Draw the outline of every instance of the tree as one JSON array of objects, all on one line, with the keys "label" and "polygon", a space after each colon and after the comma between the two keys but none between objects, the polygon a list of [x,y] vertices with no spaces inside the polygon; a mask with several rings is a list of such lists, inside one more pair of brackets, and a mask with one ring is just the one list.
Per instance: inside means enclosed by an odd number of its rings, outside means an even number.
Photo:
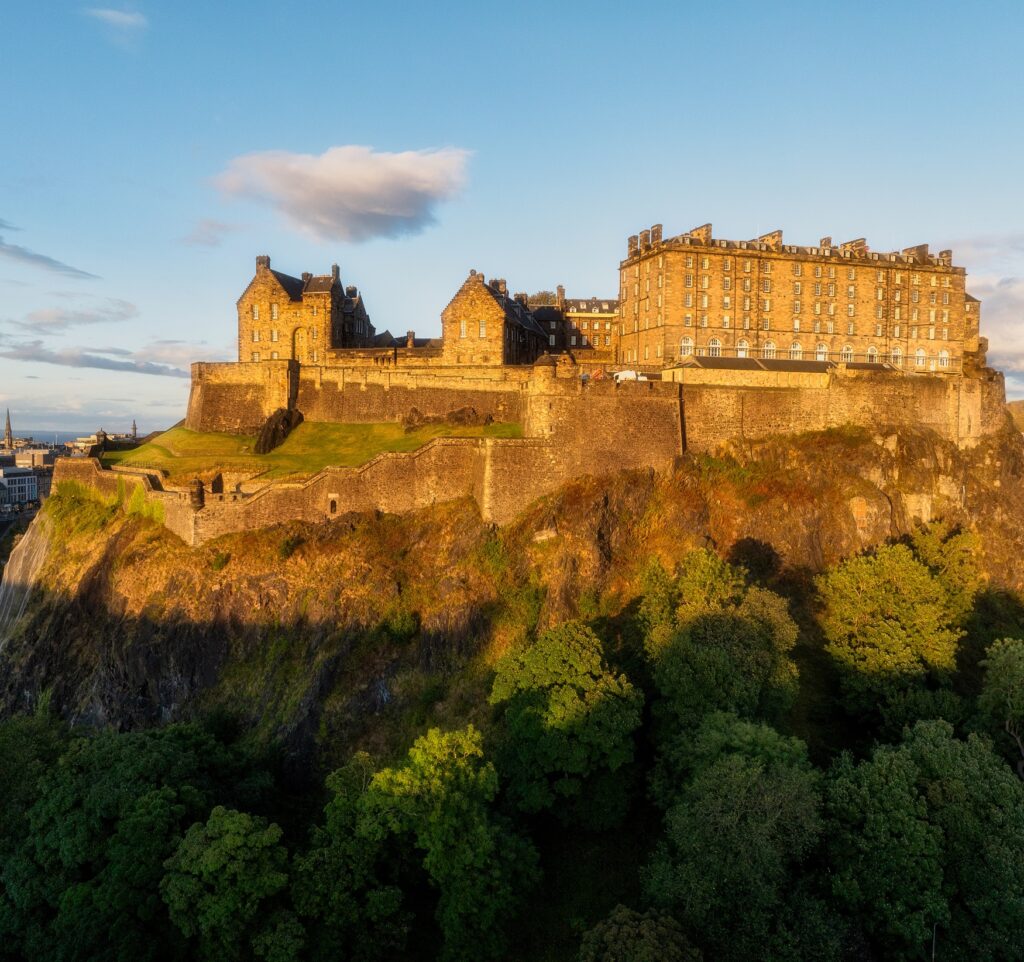
[{"label": "tree", "polygon": [[328,776],[326,785],[332,796],[325,809],[325,825],[313,829],[309,850],[296,860],[292,888],[293,901],[298,912],[307,921],[311,958],[326,960],[342,958],[360,962],[393,958],[403,950],[408,923],[400,888],[383,880],[381,840],[359,831],[361,811],[374,772],[369,755],[360,752],[345,766]]},{"label": "tree", "polygon": [[705,714],[721,709],[752,717],[776,718],[789,707],[796,693],[798,672],[790,656],[798,634],[783,599],[764,589],[750,588],[737,600],[715,601],[719,608],[688,617],[665,641],[649,635],[648,654],[651,659],[655,684],[662,698],[659,710],[689,731],[697,727]]},{"label": "tree", "polygon": [[690,946],[680,925],[669,915],[651,911],[642,914],[618,904],[609,915],[583,936],[578,961],[583,962],[701,962],[701,953]]},{"label": "tree", "polygon": [[447,961],[499,956],[505,949],[504,923],[513,915],[524,887],[536,878],[536,856],[530,844],[518,837],[491,809],[498,790],[498,776],[493,764],[484,760],[481,734],[471,726],[463,730],[444,733],[434,728],[414,743],[403,766],[381,770],[373,776],[365,797],[360,831],[375,839],[389,834],[409,836],[423,855],[423,866],[439,893],[437,918],[444,940],[442,956]]},{"label": "tree", "polygon": [[836,898],[854,915],[884,958],[920,959],[936,927],[942,956],[993,962],[1018,958],[1024,917],[1024,786],[980,736],[959,740],[945,721],[918,722],[899,745],[878,746],[869,760],[856,764],[846,757],[835,768],[828,781],[826,796],[827,832]]},{"label": "tree", "polygon": [[806,762],[795,764],[788,761],[770,762],[728,751],[701,771],[680,792],[678,801],[668,809],[665,819],[665,837],[643,876],[645,894],[653,906],[674,913],[690,931],[700,933],[702,945],[712,958],[726,960],[764,957],[765,944],[777,937],[777,925],[804,859],[815,849],[821,829],[819,777]]},{"label": "tree", "polygon": [[589,779],[600,773],[614,773],[633,759],[633,733],[641,722],[642,696],[623,675],[613,673],[603,659],[600,639],[581,623],[569,623],[544,632],[530,648],[509,655],[499,663],[490,697],[491,704],[500,706],[506,729],[500,743],[499,770],[508,777],[510,794],[518,807],[527,812],[536,812],[579,797]]},{"label": "tree", "polygon": [[958,642],[962,633],[955,625],[958,613],[942,583],[904,545],[882,546],[872,555],[862,555],[848,560],[815,580],[821,604],[820,622],[830,653],[844,673],[843,681],[850,709],[863,711],[875,705],[879,697],[895,689],[923,683],[929,676],[942,681],[954,670]]},{"label": "tree", "polygon": [[22,955],[36,959],[129,960],[136,962],[184,954],[185,943],[171,922],[159,892],[164,862],[173,852],[186,826],[207,815],[213,801],[233,795],[256,798],[264,783],[252,779],[245,759],[196,725],[171,725],[151,731],[121,734],[110,732],[71,741],[60,762],[39,780],[38,796],[27,813],[27,831],[16,852],[4,865],[4,887],[23,938]]},{"label": "tree", "polygon": [[[168,907],[171,919],[183,934],[198,941],[201,959],[230,961],[249,957],[245,947],[274,898],[288,887],[288,853],[280,843],[282,832],[278,826],[245,813],[216,806],[205,823],[192,825],[166,864],[167,872],[160,886],[162,896]],[[277,930],[284,922],[280,917],[272,916],[273,924],[259,941],[264,951],[281,945]],[[296,949],[302,945],[291,940]]]},{"label": "tree", "polygon": [[981,552],[980,540],[976,534],[963,531],[946,521],[940,520],[927,525],[919,525],[910,536],[910,543],[915,555],[939,581],[946,590],[951,617],[954,624],[962,627],[971,613],[975,599],[984,582],[979,560]]},{"label": "tree", "polygon": [[715,712],[705,717],[695,736],[687,732],[680,732],[663,746],[652,776],[652,797],[663,808],[668,808],[677,801],[685,784],[696,775],[704,771],[725,755],[734,754],[768,766],[787,765],[805,769],[809,767],[807,747],[800,739],[784,735],[767,725],[742,719],[733,713]]},{"label": "tree", "polygon": [[982,692],[979,697],[979,709],[1012,740],[1018,753],[1017,770],[1020,777],[1024,780],[1024,641],[1006,638],[996,641],[990,646],[982,663],[985,673]]}]

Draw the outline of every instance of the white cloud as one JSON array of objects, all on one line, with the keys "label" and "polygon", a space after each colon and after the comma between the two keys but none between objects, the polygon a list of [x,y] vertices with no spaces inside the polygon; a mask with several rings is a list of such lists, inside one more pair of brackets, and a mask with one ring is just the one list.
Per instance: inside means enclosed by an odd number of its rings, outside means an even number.
[{"label": "white cloud", "polygon": [[35,363],[44,363],[73,368],[92,368],[110,371],[154,375],[176,378],[190,378],[189,364],[195,360],[224,359],[226,351],[214,349],[203,343],[198,344],[174,340],[157,340],[136,351],[118,347],[73,347],[54,349],[39,339],[17,342],[7,339],[0,339],[0,358]]},{"label": "white cloud", "polygon": [[6,258],[20,264],[24,264],[73,278],[94,280],[98,279],[96,275],[84,271],[48,256],[31,250],[22,246],[8,243],[0,236],[0,257]]},{"label": "white cloud", "polygon": [[318,155],[273,151],[253,153],[234,158],[214,182],[225,195],[253,199],[274,206],[295,229],[323,240],[362,241],[380,237],[390,238],[417,233],[435,222],[435,206],[455,196],[464,184],[469,151],[458,148],[398,152],[376,152],[365,146],[335,146]]},{"label": "white cloud", "polygon": [[149,20],[141,13],[136,11],[128,11],[109,8],[89,8],[85,10],[85,14],[119,31],[126,33],[134,33],[146,29]]},{"label": "white cloud", "polygon": [[181,239],[183,243],[190,246],[207,247],[216,247],[220,245],[225,234],[240,229],[238,225],[207,218],[199,221],[188,235]]},{"label": "white cloud", "polygon": [[38,333],[48,334],[62,332],[72,327],[130,320],[138,316],[138,309],[133,303],[120,299],[110,298],[94,309],[69,309],[61,308],[41,309],[30,312],[23,321],[13,322],[16,327]]}]

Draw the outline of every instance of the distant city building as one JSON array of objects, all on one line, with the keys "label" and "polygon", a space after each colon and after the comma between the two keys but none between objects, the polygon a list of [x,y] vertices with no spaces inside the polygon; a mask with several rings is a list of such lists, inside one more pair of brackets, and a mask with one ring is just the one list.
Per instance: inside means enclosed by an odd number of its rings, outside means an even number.
[{"label": "distant city building", "polygon": [[50,466],[54,464],[58,452],[48,448],[22,448],[15,453],[15,463],[17,467],[28,468]]},{"label": "distant city building", "polygon": [[39,495],[37,475],[30,469],[15,467],[2,467],[0,471],[0,503],[15,505],[37,500]]}]

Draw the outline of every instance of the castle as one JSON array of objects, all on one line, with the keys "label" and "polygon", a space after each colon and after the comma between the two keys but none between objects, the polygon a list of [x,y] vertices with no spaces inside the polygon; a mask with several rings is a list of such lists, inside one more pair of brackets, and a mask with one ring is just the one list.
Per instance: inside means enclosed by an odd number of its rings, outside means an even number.
[{"label": "castle", "polygon": [[[873,253],[862,240],[836,245],[824,237],[815,248],[784,245],[779,231],[746,242],[716,239],[707,225],[666,240],[657,225],[629,238],[616,299],[566,298],[563,288],[533,297],[509,293],[506,281],[471,271],[441,313],[441,338],[377,334],[358,288],[341,284],[340,271],[297,278],[272,270],[269,256],[257,257],[255,275],[237,302],[239,361],[194,364],[186,425],[195,430],[257,435],[270,418],[348,423],[472,417],[521,425],[520,438],[439,438],[410,454],[383,454],[359,468],[328,468],[313,477],[286,482],[263,482],[257,474],[177,491],[147,472],[102,471],[96,462],[63,463],[56,474],[104,488],[140,483],[147,499],[161,502],[166,525],[190,543],[291,518],[318,522],[354,510],[405,511],[456,497],[473,497],[485,519],[505,523],[532,501],[572,478],[631,468],[665,470],[684,452],[709,452],[762,438],[842,426],[927,428],[964,447],[1001,428],[1006,418],[1002,376],[986,367],[978,301],[966,293],[966,276],[946,250],[933,257],[924,245],[899,252]],[[626,366],[634,372],[629,379],[612,379],[608,373]]]}]

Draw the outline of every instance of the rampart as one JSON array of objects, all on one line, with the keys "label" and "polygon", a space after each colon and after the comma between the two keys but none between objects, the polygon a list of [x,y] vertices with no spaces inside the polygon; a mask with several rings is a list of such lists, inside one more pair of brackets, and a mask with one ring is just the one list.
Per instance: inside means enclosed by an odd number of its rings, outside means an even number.
[{"label": "rampart", "polygon": [[192,368],[192,381],[185,425],[193,430],[241,434],[257,434],[270,415],[278,409],[294,407],[298,389],[299,363],[291,360],[272,360],[259,362],[193,363]]},{"label": "rampart", "polygon": [[485,521],[506,524],[533,501],[573,478],[635,468],[666,470],[683,451],[712,452],[731,442],[852,425],[874,429],[912,425],[933,428],[940,436],[967,447],[1006,424],[1003,376],[989,370],[976,377],[904,374],[850,370],[741,372],[682,368],[667,372],[668,381],[613,381],[561,376],[556,364],[483,374],[462,370],[446,377],[399,371],[350,372],[304,369],[285,361],[272,379],[220,381],[220,372],[194,387],[188,422],[206,430],[247,422],[231,405],[296,406],[311,420],[366,421],[398,420],[415,407],[424,414],[443,414],[468,405],[499,420],[522,423],[523,439],[440,438],[411,453],[386,453],[357,468],[327,468],[308,478],[262,484],[256,476],[243,490],[206,495],[200,504],[185,490],[167,490],[159,477],[143,471],[105,471],[95,459],[58,460],[54,481],[76,480],[107,495],[132,496],[138,486],[145,502],[162,506],[159,515],[169,529],[193,546],[225,534],[293,520],[325,522],[350,512],[377,511],[400,513],[455,499],[474,498]]}]

